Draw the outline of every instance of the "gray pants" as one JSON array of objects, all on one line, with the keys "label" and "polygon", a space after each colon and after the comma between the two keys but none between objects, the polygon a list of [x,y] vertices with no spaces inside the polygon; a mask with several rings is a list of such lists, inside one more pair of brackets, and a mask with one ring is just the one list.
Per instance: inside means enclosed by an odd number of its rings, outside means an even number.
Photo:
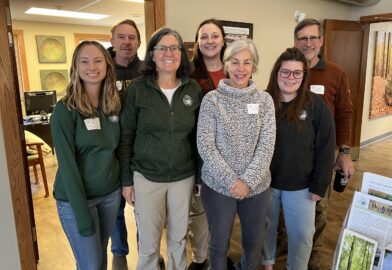
[{"label": "gray pants", "polygon": [[198,263],[202,263],[207,259],[207,255],[209,236],[208,225],[207,220],[201,200],[200,196],[196,196],[194,192],[192,195],[192,200],[190,208],[189,219],[189,223],[188,230],[189,228],[188,236],[190,241],[192,252],[192,261]]},{"label": "gray pants", "polygon": [[201,192],[201,197],[206,214],[208,222],[211,238],[208,250],[211,270],[227,270],[227,254],[229,250],[230,242],[235,215],[238,214],[241,226],[241,236],[243,252],[241,262],[237,264],[237,269],[244,269],[251,270],[256,269],[260,261],[262,244],[265,230],[265,223],[270,193],[269,189],[255,196],[241,200],[226,196],[216,192],[203,184]]}]

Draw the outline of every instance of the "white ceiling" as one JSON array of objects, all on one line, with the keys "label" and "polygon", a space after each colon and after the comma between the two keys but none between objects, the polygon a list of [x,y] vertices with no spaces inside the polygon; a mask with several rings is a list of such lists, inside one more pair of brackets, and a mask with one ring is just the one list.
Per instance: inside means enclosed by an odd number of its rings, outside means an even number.
[{"label": "white ceiling", "polygon": [[[139,25],[144,24],[144,3],[136,3],[125,0],[10,0],[11,16],[13,20],[34,21],[73,24],[90,25],[111,27],[118,22],[125,19],[132,19]],[[87,12],[104,14],[111,15],[103,20],[87,20],[66,18],[26,14],[23,13],[31,7],[58,9],[73,11]]]}]

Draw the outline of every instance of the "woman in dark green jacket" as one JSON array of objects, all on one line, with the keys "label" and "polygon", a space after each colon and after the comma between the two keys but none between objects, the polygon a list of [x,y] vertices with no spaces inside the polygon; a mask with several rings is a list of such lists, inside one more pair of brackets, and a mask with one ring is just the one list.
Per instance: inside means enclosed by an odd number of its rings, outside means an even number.
[{"label": "woman in dark green jacket", "polygon": [[195,180],[199,180],[196,144],[195,136],[198,111],[201,99],[201,90],[199,85],[194,81],[188,78],[190,67],[186,49],[179,34],[174,30],[167,28],[162,28],[153,34],[147,48],[145,63],[144,76],[133,81],[124,94],[121,117],[121,136],[119,150],[123,195],[127,201],[135,206],[135,213],[139,238],[139,256],[136,269],[140,270],[151,269],[158,269],[158,262],[160,243],[164,225],[166,224],[168,259],[168,269],[186,269],[186,258],[185,249],[189,207],[191,195]]},{"label": "woman in dark green jacket", "polygon": [[107,247],[108,239],[114,226],[119,206],[121,194],[119,176],[119,163],[115,153],[120,138],[119,119],[119,113],[121,105],[119,95],[115,84],[113,63],[108,53],[102,45],[94,41],[84,41],[78,45],[74,52],[70,74],[70,82],[66,90],[66,94],[56,105],[51,118],[52,134],[58,162],[58,167],[54,187],[54,194],[61,223],[69,241],[76,259],[77,269],[101,270],[107,268]]}]

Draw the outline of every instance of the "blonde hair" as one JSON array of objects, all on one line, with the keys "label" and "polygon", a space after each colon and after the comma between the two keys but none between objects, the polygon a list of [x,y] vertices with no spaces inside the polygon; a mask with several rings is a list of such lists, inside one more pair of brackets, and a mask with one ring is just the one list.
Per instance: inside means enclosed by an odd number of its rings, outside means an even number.
[{"label": "blonde hair", "polygon": [[107,66],[106,76],[102,82],[99,97],[99,107],[101,108],[105,115],[115,115],[119,113],[121,108],[121,103],[119,94],[115,84],[115,74],[113,62],[108,52],[101,44],[96,41],[83,41],[76,47],[73,55],[71,68],[70,71],[70,81],[66,89],[66,94],[62,99],[68,107],[74,109],[87,116],[93,116],[96,111],[90,101],[83,86],[83,82],[79,75],[79,69],[78,64],[81,50],[87,46],[96,46],[104,56]]}]

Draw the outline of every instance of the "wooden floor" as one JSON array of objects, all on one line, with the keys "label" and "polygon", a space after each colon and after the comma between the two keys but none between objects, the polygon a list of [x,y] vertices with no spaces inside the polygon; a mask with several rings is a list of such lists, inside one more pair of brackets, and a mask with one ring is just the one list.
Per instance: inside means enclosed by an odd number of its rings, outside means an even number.
[{"label": "wooden floor", "polygon": [[[353,196],[354,191],[360,189],[362,177],[364,172],[370,172],[390,177],[392,177],[392,136],[383,140],[362,148],[360,152],[360,159],[355,162],[356,172],[354,178],[349,184],[344,193],[340,193],[332,192],[329,202],[327,231],[325,237],[325,243],[322,254],[321,253],[323,269],[330,269],[337,240],[341,225]],[[53,197],[44,198],[44,189],[42,183],[38,185],[32,184],[33,200],[38,239],[38,243],[40,258],[38,266],[38,270],[66,270],[75,269],[75,263],[72,252],[59,222]],[[136,229],[133,214],[131,207],[127,205],[126,210],[126,216],[128,232],[128,239],[130,246],[130,253],[127,258],[129,269],[135,269],[135,266],[137,258],[135,234]],[[236,262],[241,257],[241,251],[239,237],[239,225],[236,219],[231,245],[230,255]],[[54,157],[50,155],[45,160],[49,182],[50,190],[52,192],[53,180],[57,165]],[[274,269],[284,269],[284,258],[280,258]],[[166,259],[165,239],[162,239],[162,253]],[[109,262],[111,262],[111,252],[108,251]],[[30,176],[32,180],[34,176],[31,169]],[[188,247],[188,260],[190,259],[189,246]],[[112,269],[110,263],[108,269]]]}]

